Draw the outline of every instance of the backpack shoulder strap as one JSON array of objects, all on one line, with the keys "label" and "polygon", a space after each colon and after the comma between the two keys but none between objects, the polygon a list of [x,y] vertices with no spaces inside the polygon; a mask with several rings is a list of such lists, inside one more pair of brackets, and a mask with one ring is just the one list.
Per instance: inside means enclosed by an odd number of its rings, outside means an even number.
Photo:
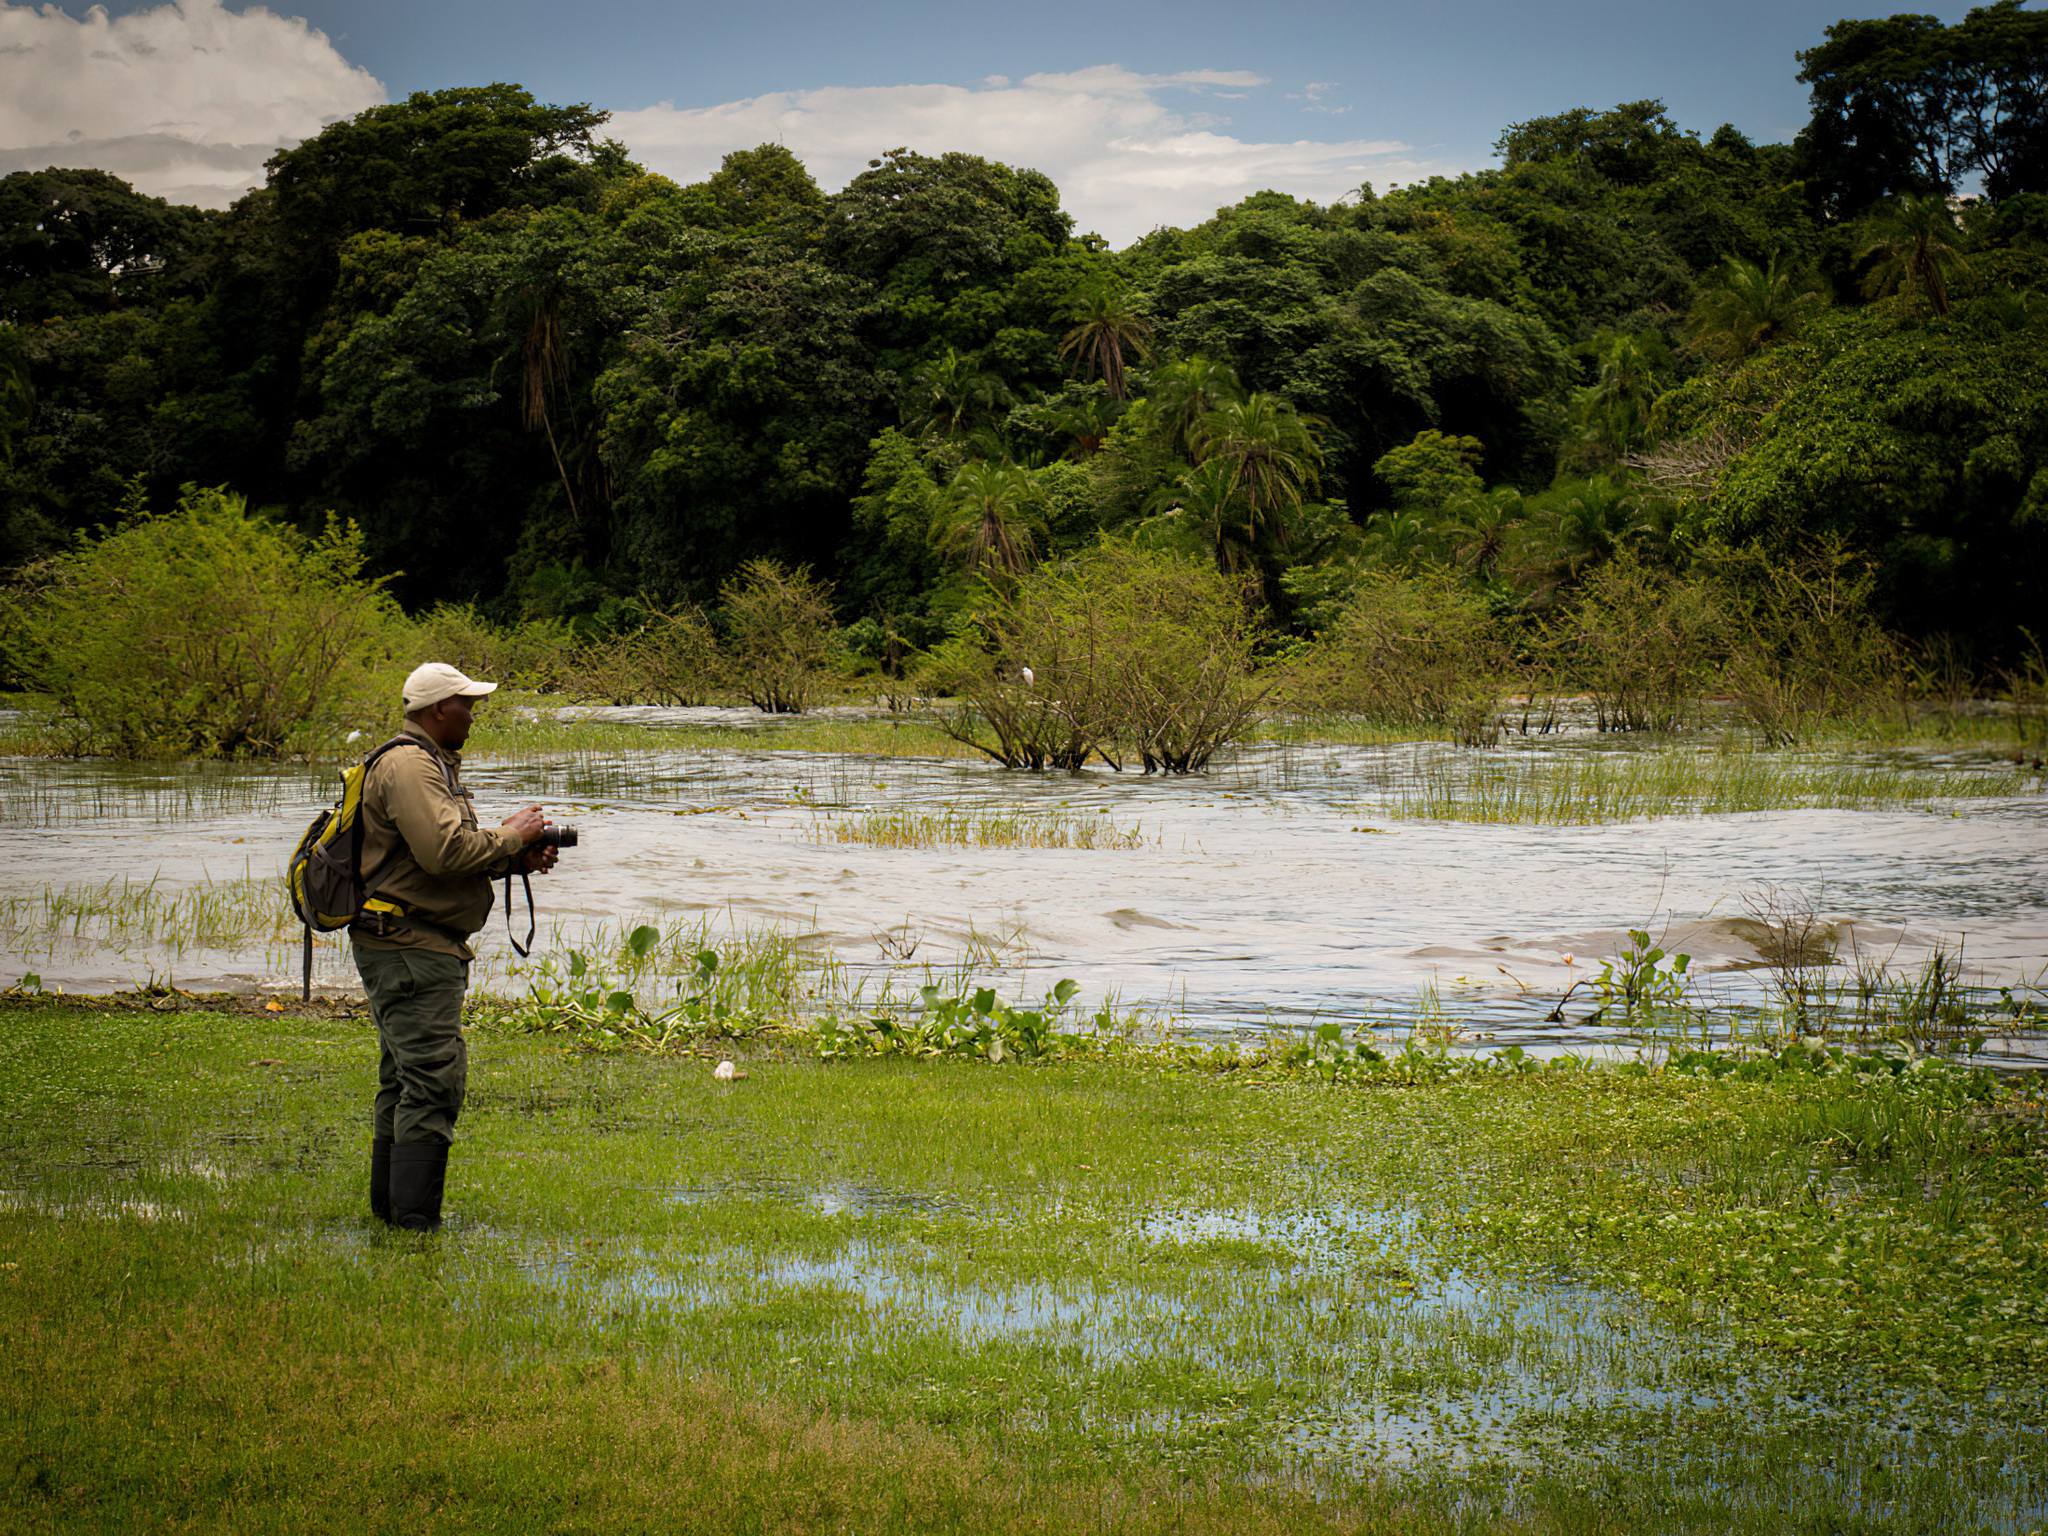
[{"label": "backpack shoulder strap", "polygon": [[[414,736],[401,734],[387,741],[372,751],[364,760],[364,792],[367,793],[369,772],[378,760],[396,748],[409,746],[430,751],[429,744]],[[395,866],[395,860],[387,860],[376,877],[365,882],[363,899],[367,903],[378,891]],[[434,756],[452,795],[456,791],[453,770],[437,751]],[[360,869],[361,847],[363,836],[363,808],[359,807],[355,828],[357,869]]]},{"label": "backpack shoulder strap", "polygon": [[[414,736],[402,734],[384,743],[368,754],[363,763],[366,785],[368,772],[385,754],[397,748],[408,746],[431,752],[429,744]],[[452,792],[454,788],[454,777],[451,768],[437,751],[432,754]]]}]

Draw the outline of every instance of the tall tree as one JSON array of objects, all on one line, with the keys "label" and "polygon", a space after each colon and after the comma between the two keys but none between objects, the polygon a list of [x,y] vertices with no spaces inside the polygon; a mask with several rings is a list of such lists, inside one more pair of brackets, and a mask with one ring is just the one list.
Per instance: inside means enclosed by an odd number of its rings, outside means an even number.
[{"label": "tall tree", "polygon": [[1142,361],[1150,356],[1151,325],[1133,309],[1126,295],[1107,283],[1091,283],[1072,297],[1063,316],[1074,323],[1061,340],[1060,355],[1101,380],[1114,400],[1126,399],[1126,357]]},{"label": "tall tree", "polygon": [[1994,0],[1951,27],[1926,14],[1839,22],[1829,27],[1823,43],[1800,53],[1800,81],[1811,88],[1812,118],[1798,139],[1809,181],[1828,210],[1839,217],[1850,217],[1888,196],[1952,194],[1972,174],[1981,173],[1992,199],[2048,188],[2048,12],[2027,9],[2017,0]]},{"label": "tall tree", "polygon": [[1011,580],[1027,567],[1035,544],[1028,517],[1032,489],[1028,473],[1018,467],[975,460],[960,468],[947,490],[947,517],[938,532],[938,543],[944,551],[964,558],[969,569],[984,572],[998,580]]},{"label": "tall tree", "polygon": [[1867,222],[1857,252],[1858,262],[1872,262],[1864,278],[1864,292],[1874,297],[1899,291],[1925,302],[1938,316],[1949,312],[1949,278],[1968,267],[1963,251],[1964,235],[1945,197],[1904,195],[1891,200],[1875,211]]},{"label": "tall tree", "polygon": [[1264,534],[1278,531],[1285,512],[1297,509],[1318,485],[1324,455],[1318,435],[1319,423],[1301,415],[1291,404],[1268,393],[1254,393],[1242,401],[1228,402],[1197,420],[1190,439],[1200,464],[1220,463],[1226,467],[1243,511],[1248,542],[1256,543]]}]

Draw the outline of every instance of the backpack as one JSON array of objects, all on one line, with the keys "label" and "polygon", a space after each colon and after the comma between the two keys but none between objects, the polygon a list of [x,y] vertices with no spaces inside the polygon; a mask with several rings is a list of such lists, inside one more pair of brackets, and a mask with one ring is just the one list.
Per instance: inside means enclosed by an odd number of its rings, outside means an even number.
[{"label": "backpack", "polygon": [[364,836],[361,803],[369,769],[387,752],[406,745],[426,749],[426,744],[415,737],[400,735],[376,748],[361,762],[342,771],[342,794],[333,807],[318,813],[303,834],[287,866],[286,881],[292,908],[303,924],[302,1000],[310,1000],[313,934],[341,929],[352,923],[375,892],[375,884],[366,885],[361,870]]}]

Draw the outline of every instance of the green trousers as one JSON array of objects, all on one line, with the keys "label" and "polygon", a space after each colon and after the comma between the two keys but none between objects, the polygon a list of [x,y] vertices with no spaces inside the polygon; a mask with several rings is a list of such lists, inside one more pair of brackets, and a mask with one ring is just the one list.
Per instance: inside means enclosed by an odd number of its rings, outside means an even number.
[{"label": "green trousers", "polygon": [[467,963],[455,957],[417,949],[374,949],[352,944],[355,962],[362,979],[380,1043],[379,1083],[374,1112],[374,1136],[399,1143],[450,1143],[466,1092],[466,1048],[460,1021],[468,971]]}]

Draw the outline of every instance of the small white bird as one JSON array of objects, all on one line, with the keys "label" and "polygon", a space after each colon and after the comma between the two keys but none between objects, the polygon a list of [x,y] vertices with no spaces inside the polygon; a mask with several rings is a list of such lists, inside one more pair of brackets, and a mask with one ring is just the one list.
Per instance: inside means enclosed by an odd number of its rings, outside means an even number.
[{"label": "small white bird", "polygon": [[1028,687],[1035,686],[1035,673],[1029,666],[1024,666],[1019,669],[1024,684]]},{"label": "small white bird", "polygon": [[715,1079],[725,1082],[733,1081],[737,1075],[737,1070],[733,1061],[726,1059],[719,1062],[714,1069],[713,1075]]},{"label": "small white bird", "polygon": [[356,729],[349,732],[345,740],[345,744],[353,744],[362,738],[363,733],[360,729]]}]

